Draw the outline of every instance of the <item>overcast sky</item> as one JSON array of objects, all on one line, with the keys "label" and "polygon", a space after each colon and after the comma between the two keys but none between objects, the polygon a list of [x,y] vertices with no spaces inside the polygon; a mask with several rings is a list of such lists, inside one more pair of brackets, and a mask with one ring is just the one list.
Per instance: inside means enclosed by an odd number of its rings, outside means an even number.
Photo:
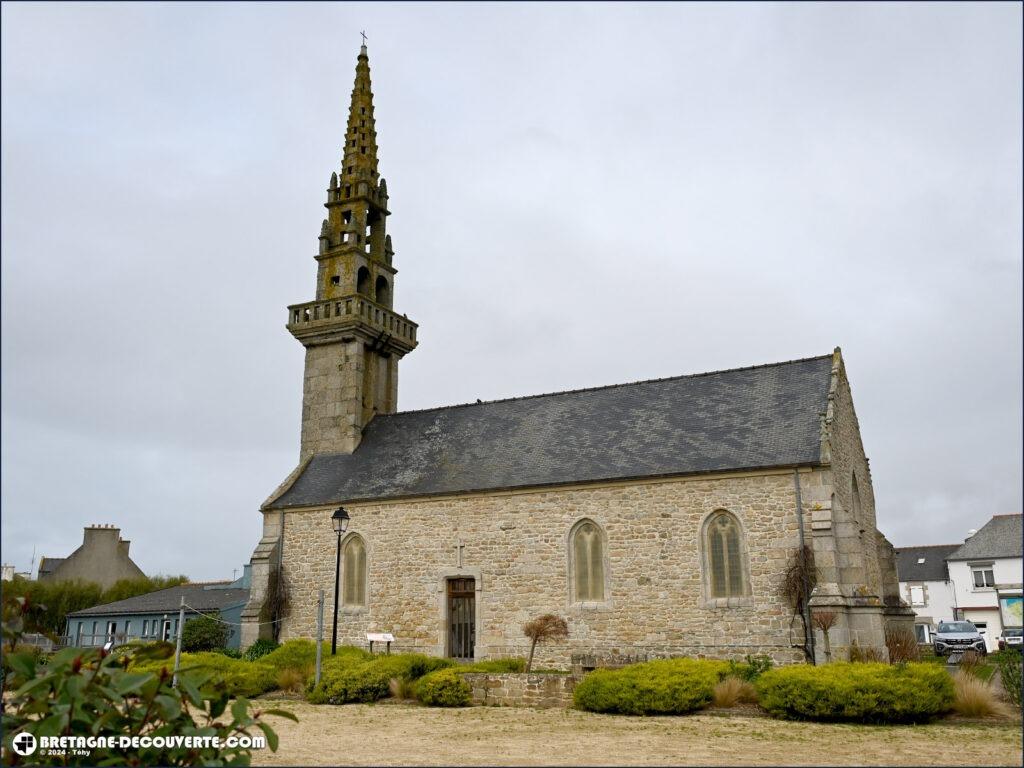
[{"label": "overcast sky", "polygon": [[223,579],[247,560],[262,531],[258,508],[298,459],[303,349],[285,330],[286,304],[313,299],[317,240],[328,178],[339,165],[360,29],[368,33],[382,173],[388,180],[397,268],[395,307],[420,323],[420,347],[401,363],[400,408],[409,409],[631,381],[807,357],[843,348],[874,482],[880,529],[897,545],[955,543],[994,514],[1021,512],[1022,50],[1020,4],[554,5],[82,5],[38,3],[2,6],[2,558],[24,571],[36,555],[65,556],[80,543],[84,524],[116,523],[144,571]]}]

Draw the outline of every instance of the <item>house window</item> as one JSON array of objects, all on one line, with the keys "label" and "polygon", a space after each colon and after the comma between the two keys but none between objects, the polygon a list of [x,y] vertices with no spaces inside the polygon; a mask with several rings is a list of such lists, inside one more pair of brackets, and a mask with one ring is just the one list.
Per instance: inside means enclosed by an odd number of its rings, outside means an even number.
[{"label": "house window", "polygon": [[366,555],[364,542],[359,535],[351,535],[343,548],[343,572],[344,576],[342,597],[344,606],[362,607],[366,605]]},{"label": "house window", "polygon": [[171,636],[171,622],[168,618],[163,621],[162,632],[162,640],[169,641]]},{"label": "house window", "polygon": [[98,622],[93,620],[92,625],[92,629],[90,637],[90,645],[96,645],[96,639],[98,635]]},{"label": "house window", "polygon": [[921,644],[927,644],[929,641],[929,629],[928,625],[922,624],[916,624],[914,628],[917,642]]},{"label": "house window", "polygon": [[575,602],[596,602],[605,600],[605,578],[603,533],[595,522],[588,520],[583,520],[576,525],[571,535],[571,560],[572,580]]},{"label": "house window", "polygon": [[921,606],[925,605],[924,588],[923,586],[912,586],[910,589],[910,598],[911,605],[917,606]]},{"label": "house window", "polygon": [[144,638],[148,637],[148,627],[149,623],[148,620],[143,620],[142,627],[142,637]]},{"label": "house window", "polygon": [[981,565],[976,565],[972,566],[972,574],[974,586],[977,589],[991,588],[995,586],[993,568],[992,564],[985,564]]},{"label": "house window", "polygon": [[116,621],[108,621],[107,624],[106,637],[107,641],[113,640],[116,630],[117,625]]},{"label": "house window", "polygon": [[730,512],[720,510],[711,515],[705,523],[704,543],[706,555],[707,572],[705,576],[708,589],[708,595],[712,598],[722,598],[737,597],[748,594],[746,579],[742,536],[738,519]]},{"label": "house window", "polygon": [[131,621],[129,620],[125,622],[124,632],[126,639],[130,639],[131,635]]}]

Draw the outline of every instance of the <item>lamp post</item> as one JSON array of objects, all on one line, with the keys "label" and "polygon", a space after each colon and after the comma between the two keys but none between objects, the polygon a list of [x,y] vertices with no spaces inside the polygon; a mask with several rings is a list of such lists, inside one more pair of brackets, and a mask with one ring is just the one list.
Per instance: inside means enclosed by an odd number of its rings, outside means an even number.
[{"label": "lamp post", "polygon": [[332,637],[332,656],[336,655],[340,576],[341,538],[347,529],[350,517],[344,507],[339,507],[333,514],[331,518],[334,530],[337,535],[336,574],[334,593],[334,607]]}]

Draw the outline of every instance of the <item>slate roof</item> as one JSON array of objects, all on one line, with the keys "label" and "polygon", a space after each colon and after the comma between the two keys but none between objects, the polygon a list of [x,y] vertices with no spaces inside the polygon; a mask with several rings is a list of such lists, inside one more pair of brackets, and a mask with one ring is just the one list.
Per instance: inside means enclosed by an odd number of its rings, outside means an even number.
[{"label": "slate roof", "polygon": [[[77,617],[102,615],[159,613],[170,613],[179,611],[181,597],[184,595],[186,606],[199,612],[216,611],[248,601],[249,590],[236,588],[220,588],[231,581],[184,584],[69,613],[67,617]],[[205,587],[218,587],[212,589]]]},{"label": "slate roof", "polygon": [[948,560],[963,560],[1007,558],[1021,558],[1024,554],[1022,515],[1018,514],[996,515],[961,546],[948,556]]},{"label": "slate roof", "polygon": [[774,364],[598,388],[376,416],[367,427],[355,453],[315,455],[293,484],[266,508],[332,504],[342,502],[732,470],[815,464],[820,463],[820,418],[826,409],[833,355]]},{"label": "slate roof", "polygon": [[40,558],[40,564],[38,569],[37,578],[49,575],[53,573],[67,558],[44,557]]},{"label": "slate roof", "polygon": [[[937,545],[900,548],[896,549],[896,561],[898,580],[902,582],[919,581],[948,581],[948,570],[946,564],[946,557],[961,546],[953,543],[952,545]],[[924,563],[918,563],[920,559],[924,559]]]}]

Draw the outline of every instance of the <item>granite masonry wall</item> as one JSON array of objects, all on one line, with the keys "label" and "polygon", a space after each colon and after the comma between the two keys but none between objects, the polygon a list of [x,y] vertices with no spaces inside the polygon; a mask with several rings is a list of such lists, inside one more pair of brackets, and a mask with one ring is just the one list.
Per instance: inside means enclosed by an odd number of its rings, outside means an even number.
[{"label": "granite masonry wall", "polygon": [[472,686],[472,704],[491,706],[517,706],[541,708],[569,708],[573,706],[573,694],[577,681],[574,676],[567,674],[536,674],[514,673],[503,674],[472,673],[464,675],[464,679]]}]

